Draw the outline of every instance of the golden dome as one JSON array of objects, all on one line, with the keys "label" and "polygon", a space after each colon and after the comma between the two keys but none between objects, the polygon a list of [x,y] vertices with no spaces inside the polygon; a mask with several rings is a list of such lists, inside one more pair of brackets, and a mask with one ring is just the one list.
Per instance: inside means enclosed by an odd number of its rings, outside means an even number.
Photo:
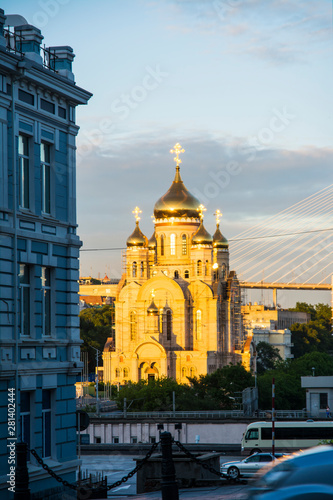
[{"label": "golden dome", "polygon": [[127,240],[127,247],[139,246],[140,247],[147,247],[148,245],[148,240],[146,236],[144,235],[139,227],[139,222],[137,219],[136,224],[136,226],[133,232],[129,237]]},{"label": "golden dome", "polygon": [[148,246],[149,250],[155,250],[157,245],[156,235],[155,234],[155,230],[153,234],[151,237],[148,242]]},{"label": "golden dome", "polygon": [[149,316],[150,315],[156,315],[154,316],[158,315],[159,310],[158,309],[154,302],[153,298],[152,301],[150,305],[147,310]]},{"label": "golden dome", "polygon": [[186,188],[181,178],[178,164],[176,167],[176,172],[174,180],[170,188],[156,203],[154,209],[154,215],[156,219],[163,218],[179,217],[194,218],[198,219],[198,213],[197,208],[199,207],[200,203]]},{"label": "golden dome", "polygon": [[211,245],[213,241],[212,237],[204,227],[202,219],[199,227],[192,237],[192,244],[197,245],[195,244],[207,245]]},{"label": "golden dome", "polygon": [[217,227],[213,237],[213,247],[216,248],[228,248],[228,241],[222,234],[219,228],[219,224],[217,224]]}]

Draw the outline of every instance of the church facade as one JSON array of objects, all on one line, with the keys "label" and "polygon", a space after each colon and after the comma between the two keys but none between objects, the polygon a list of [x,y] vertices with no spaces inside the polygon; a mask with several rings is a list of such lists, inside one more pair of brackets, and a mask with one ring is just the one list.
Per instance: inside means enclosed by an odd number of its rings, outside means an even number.
[{"label": "church facade", "polygon": [[107,340],[103,353],[104,381],[119,385],[140,380],[165,376],[174,378],[179,382],[188,383],[188,377],[211,373],[219,368],[242,360],[239,348],[242,339],[240,286],[235,272],[229,269],[229,251],[228,242],[219,229],[220,211],[215,211],[217,226],[213,236],[204,228],[203,217],[205,208],[185,187],[180,174],[180,153],[184,151],[178,143],[171,152],[175,153],[176,169],[175,177],[170,188],[156,203],[154,209],[154,232],[149,240],[142,232],[139,225],[139,208],[134,209],[136,220],[135,229],[127,240],[126,261],[126,272],[120,281],[115,304],[115,341]]}]

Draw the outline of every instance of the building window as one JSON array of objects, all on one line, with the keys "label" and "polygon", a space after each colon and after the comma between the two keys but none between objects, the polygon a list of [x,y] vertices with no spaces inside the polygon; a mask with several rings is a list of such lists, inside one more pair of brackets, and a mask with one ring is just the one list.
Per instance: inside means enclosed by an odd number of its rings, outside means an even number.
[{"label": "building window", "polygon": [[162,307],[159,311],[159,332],[162,333],[163,333],[163,309]]},{"label": "building window", "polygon": [[112,439],[113,444],[118,444],[119,442],[119,437],[118,436],[114,436]]},{"label": "building window", "polygon": [[29,193],[30,189],[29,170],[30,170],[29,153],[29,137],[19,134],[19,153],[18,157],[19,163],[19,205],[23,208],[30,208],[30,197]]},{"label": "building window", "polygon": [[69,106],[69,120],[74,123],[75,123],[75,107],[73,106]]},{"label": "building window", "polygon": [[218,281],[218,272],[216,271],[214,271],[213,277],[214,281]]},{"label": "building window", "polygon": [[66,119],[66,108],[60,107],[59,105],[58,110],[58,116],[61,118]]},{"label": "building window", "polygon": [[166,315],[166,328],[167,340],[171,340],[172,326],[172,314],[171,310],[167,310]]},{"label": "building window", "polygon": [[20,394],[20,421],[21,441],[26,443],[30,449],[31,424],[30,417],[30,392],[23,392],[23,390]]},{"label": "building window", "polygon": [[55,107],[54,103],[52,103],[46,100],[41,98],[40,101],[40,108],[43,110],[49,112],[47,113],[55,114]]},{"label": "building window", "polygon": [[128,377],[129,376],[129,372],[128,368],[124,368],[123,371],[123,373],[124,377]]},{"label": "building window", "polygon": [[209,267],[209,263],[207,259],[205,262],[205,276],[208,276]]},{"label": "building window", "polygon": [[184,275],[185,279],[188,279],[189,277],[189,271],[187,270],[185,270]]},{"label": "building window", "polygon": [[118,368],[115,369],[115,374],[116,378],[119,378],[120,376],[120,369]]},{"label": "building window", "polygon": [[94,437],[95,441],[95,444],[101,444],[101,437],[100,436],[96,436]]},{"label": "building window", "polygon": [[182,236],[182,255],[187,255],[187,237],[184,233]]},{"label": "building window", "polygon": [[30,267],[25,264],[20,264],[19,281],[19,326],[21,335],[30,335],[30,306],[31,308],[30,299]]},{"label": "building window", "polygon": [[202,312],[201,310],[197,310],[196,313],[196,338],[197,340],[201,340],[202,334]]},{"label": "building window", "polygon": [[132,444],[136,444],[137,442],[137,436],[132,436],[130,441],[131,441]]},{"label": "building window", "polygon": [[130,337],[131,341],[135,341],[136,339],[137,330],[136,313],[137,312],[133,311],[130,314]]},{"label": "building window", "polygon": [[133,262],[132,267],[132,277],[137,277],[137,263],[135,262]]},{"label": "building window", "polygon": [[179,273],[177,269],[175,272],[174,270],[174,277],[175,279],[179,279]]},{"label": "building window", "polygon": [[50,148],[51,148],[50,144],[45,143],[41,143],[40,149],[41,163],[41,178],[42,200],[42,212],[49,214],[51,213],[51,175],[50,152]]},{"label": "building window", "polygon": [[161,235],[160,241],[161,243],[161,256],[164,256],[164,235]]},{"label": "building window", "polygon": [[21,89],[19,89],[18,92],[18,99],[32,106],[34,106],[34,95],[25,91]]},{"label": "building window", "polygon": [[221,269],[221,279],[224,280],[226,275],[226,268],[225,264],[222,264]]},{"label": "building window", "polygon": [[140,277],[144,277],[144,263],[145,262],[141,261],[140,268]]},{"label": "building window", "polygon": [[190,370],[190,376],[191,378],[195,376],[195,371],[193,367],[191,367]]},{"label": "building window", "polygon": [[150,436],[149,439],[150,444],[152,444],[156,443],[156,437],[154,436]]},{"label": "building window", "polygon": [[199,260],[197,262],[197,274],[198,276],[202,274],[202,262],[203,261]]},{"label": "building window", "polygon": [[42,266],[41,271],[41,280],[42,302],[42,335],[47,335],[47,336],[51,335],[51,272],[50,268]]},{"label": "building window", "polygon": [[184,366],[182,369],[182,377],[186,377],[186,369]]},{"label": "building window", "polygon": [[175,250],[176,236],[175,234],[171,234],[170,239],[170,253],[171,255],[175,255],[176,251]]},{"label": "building window", "polygon": [[42,393],[42,458],[46,458],[51,456],[51,390],[43,390]]}]

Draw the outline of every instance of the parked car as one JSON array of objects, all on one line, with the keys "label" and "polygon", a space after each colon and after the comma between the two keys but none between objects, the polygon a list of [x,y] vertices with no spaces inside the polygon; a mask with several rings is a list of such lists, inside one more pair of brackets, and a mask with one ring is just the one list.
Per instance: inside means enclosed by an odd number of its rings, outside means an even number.
[{"label": "parked car", "polygon": [[256,453],[240,461],[228,462],[221,464],[221,472],[226,478],[235,480],[241,477],[251,477],[260,470],[264,466],[275,461],[277,457],[272,455],[271,453]]},{"label": "parked car", "polygon": [[302,452],[298,452],[272,466],[272,468],[261,476],[249,491],[248,500],[328,500],[333,498],[333,446],[326,445],[308,449]]}]

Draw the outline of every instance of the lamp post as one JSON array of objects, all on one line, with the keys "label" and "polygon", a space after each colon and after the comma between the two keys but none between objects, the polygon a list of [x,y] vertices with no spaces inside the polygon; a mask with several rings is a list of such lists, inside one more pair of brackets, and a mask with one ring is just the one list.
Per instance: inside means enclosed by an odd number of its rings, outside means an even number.
[{"label": "lamp post", "polygon": [[97,368],[96,385],[96,412],[98,415],[99,411],[99,407],[98,390],[98,382],[99,378],[98,373],[98,358],[101,351],[100,351],[92,346],[91,346],[96,352],[96,360]]}]

